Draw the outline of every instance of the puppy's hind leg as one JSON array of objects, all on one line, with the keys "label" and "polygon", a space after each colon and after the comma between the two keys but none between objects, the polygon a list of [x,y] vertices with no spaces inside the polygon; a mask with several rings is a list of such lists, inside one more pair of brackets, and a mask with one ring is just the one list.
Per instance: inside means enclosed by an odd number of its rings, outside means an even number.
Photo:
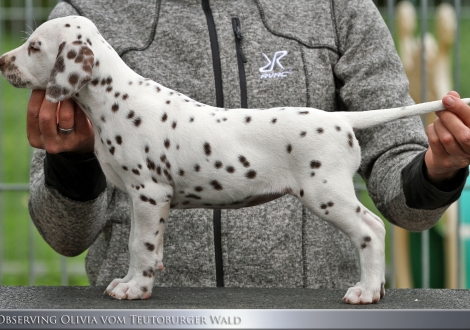
[{"label": "puppy's hind leg", "polygon": [[301,196],[301,202],[315,214],[325,220],[330,222],[347,235],[358,250],[360,259],[361,275],[360,281],[353,287],[349,289],[343,299],[346,303],[355,304],[364,304],[377,303],[384,294],[385,270],[385,227],[381,219],[368,210],[357,200],[351,179],[339,180],[342,186],[325,184],[321,188],[321,194],[318,187],[311,189],[303,189]]}]

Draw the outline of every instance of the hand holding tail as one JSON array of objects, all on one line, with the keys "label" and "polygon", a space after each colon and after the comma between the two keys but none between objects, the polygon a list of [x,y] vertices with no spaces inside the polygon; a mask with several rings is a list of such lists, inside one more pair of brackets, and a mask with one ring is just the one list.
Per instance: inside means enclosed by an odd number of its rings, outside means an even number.
[{"label": "hand holding tail", "polygon": [[461,100],[459,94],[455,92],[449,92],[442,100],[446,110],[436,112],[438,118],[426,128],[426,133],[428,137],[429,147],[425,156],[425,162],[427,169],[426,173],[428,178],[432,183],[437,184],[441,183],[454,177],[459,170],[470,165],[470,106]]}]

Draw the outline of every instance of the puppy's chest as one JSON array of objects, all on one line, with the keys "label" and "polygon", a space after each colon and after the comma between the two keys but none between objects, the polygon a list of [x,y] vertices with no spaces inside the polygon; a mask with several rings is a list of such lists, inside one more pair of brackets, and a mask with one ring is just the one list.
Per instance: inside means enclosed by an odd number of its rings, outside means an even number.
[{"label": "puppy's chest", "polygon": [[[96,131],[95,147],[98,159],[102,165],[106,164],[125,182],[154,181],[173,185],[187,181],[199,181],[209,169],[217,169],[228,163],[225,153],[217,152],[217,157],[213,158],[215,151],[213,149],[215,145],[208,142],[212,140],[213,134],[196,129],[197,124],[191,127],[185,127],[182,123],[178,124],[178,116],[173,116],[166,113],[157,112],[150,114],[135,114],[133,118],[139,120],[140,124],[136,126],[129,117],[127,121],[115,121],[101,124]],[[126,117],[135,111],[128,109]],[[162,122],[162,117],[167,119]]]}]

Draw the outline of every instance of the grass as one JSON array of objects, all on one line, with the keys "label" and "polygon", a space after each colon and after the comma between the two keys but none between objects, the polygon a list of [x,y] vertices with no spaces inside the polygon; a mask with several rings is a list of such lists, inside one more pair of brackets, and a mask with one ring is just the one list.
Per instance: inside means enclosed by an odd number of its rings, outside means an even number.
[{"label": "grass", "polygon": [[[0,285],[61,285],[61,257],[45,243],[31,223],[27,208],[28,192],[19,192],[0,192],[0,224],[1,228],[0,245],[3,249],[0,277]],[[4,79],[0,77],[0,98],[1,152],[0,156],[1,166],[0,178],[3,183],[27,183],[29,179],[29,167],[31,152],[26,136],[26,111],[29,91],[14,88],[7,84]],[[470,97],[470,57],[464,55],[470,53],[470,34],[465,32],[470,30],[470,20],[462,20],[461,31],[461,85],[460,93],[462,97]],[[75,258],[67,258],[68,276],[68,285],[89,285],[84,269],[85,253]],[[0,35],[0,53],[13,48],[21,41],[20,37],[10,38]],[[360,196],[362,202],[374,212],[378,212],[366,192],[362,192]],[[34,256],[34,281],[30,283],[29,274],[31,270],[29,260],[31,252]],[[32,236],[33,244],[31,250],[28,246]],[[429,26],[434,26],[431,19]],[[387,256],[391,255],[387,250]]]}]

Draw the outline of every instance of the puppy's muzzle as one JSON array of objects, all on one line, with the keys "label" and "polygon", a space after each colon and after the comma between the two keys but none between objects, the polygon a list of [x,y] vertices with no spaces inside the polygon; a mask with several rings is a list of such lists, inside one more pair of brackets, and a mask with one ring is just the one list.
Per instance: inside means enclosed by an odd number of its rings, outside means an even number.
[{"label": "puppy's muzzle", "polygon": [[5,57],[7,56],[3,56],[1,57],[0,58],[0,71],[3,73],[5,69],[6,65],[6,61]]},{"label": "puppy's muzzle", "polygon": [[21,88],[27,87],[29,81],[24,81],[20,76],[18,66],[14,63],[17,57],[13,56],[8,58],[6,54],[0,57],[0,70],[2,74],[12,85],[16,87]]}]

